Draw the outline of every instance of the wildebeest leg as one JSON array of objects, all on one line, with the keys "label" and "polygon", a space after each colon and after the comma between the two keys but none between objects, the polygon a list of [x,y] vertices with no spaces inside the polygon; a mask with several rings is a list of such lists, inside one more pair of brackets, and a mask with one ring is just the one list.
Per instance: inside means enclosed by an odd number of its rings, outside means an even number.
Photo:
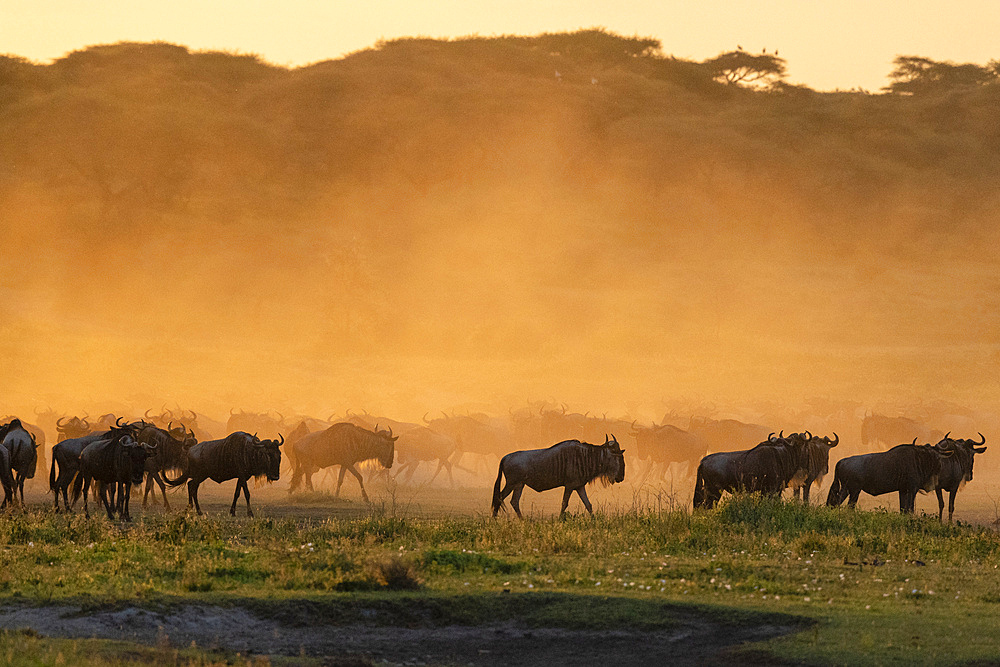
[{"label": "wildebeest leg", "polygon": [[935,490],[939,506],[939,521],[943,521],[944,500],[942,490],[941,488],[938,488]]},{"label": "wildebeest leg", "polygon": [[23,508],[25,504],[24,501],[24,495],[23,490],[26,477],[25,477],[24,473],[18,472],[16,481],[18,490],[20,497],[20,503]]},{"label": "wildebeest leg", "polygon": [[83,496],[85,516],[89,519],[89,512],[88,499],[89,489],[91,481],[90,478],[85,478],[82,485],[83,489]]},{"label": "wildebeest leg", "polygon": [[860,489],[856,491],[852,490],[849,491],[848,506],[854,508],[858,501],[860,494]]},{"label": "wildebeest leg", "polygon": [[957,489],[949,492],[949,523],[952,523],[954,508],[955,498],[957,494]]},{"label": "wildebeest leg", "polygon": [[[154,476],[154,480],[160,488],[163,499],[164,507],[165,511],[169,511],[170,508],[166,493],[166,485],[158,471],[155,471],[151,474]],[[155,489],[154,491],[153,497],[154,499],[154,505],[155,503]]]},{"label": "wildebeest leg", "polygon": [[525,486],[523,482],[515,485],[511,497],[511,506],[515,511],[518,518],[523,518],[519,505],[520,498]]},{"label": "wildebeest leg", "polygon": [[568,487],[564,487],[564,492],[561,506],[560,517],[562,517],[565,515],[568,505],[573,489],[567,486]]},{"label": "wildebeest leg", "polygon": [[236,507],[239,496],[242,489],[243,480],[238,478],[235,490],[233,501],[231,507],[230,514],[235,517],[236,513],[235,512]]},{"label": "wildebeest leg", "polygon": [[242,480],[242,484],[247,507],[247,517],[255,517],[251,507],[250,502],[250,496],[248,488],[248,480]]},{"label": "wildebeest leg", "polygon": [[583,503],[588,512],[593,516],[593,509],[586,492],[585,486],[582,486],[575,490]]},{"label": "wildebeest leg", "polygon": [[198,488],[200,484],[200,480],[192,480],[188,482],[189,498],[189,507],[193,504],[198,515],[202,515],[202,513],[198,499]]},{"label": "wildebeest leg", "polygon": [[[898,492],[900,511],[902,513],[912,513],[912,507],[911,503],[909,499],[909,490],[901,490]],[[914,495],[914,502],[915,500],[915,493]]]},{"label": "wildebeest leg", "polygon": [[114,521],[114,511],[112,507],[112,501],[109,497],[110,489],[109,490],[110,485],[98,483],[100,487],[99,492],[100,497],[105,507],[109,520]]},{"label": "wildebeest leg", "polygon": [[132,485],[129,481],[124,484],[124,492],[120,491],[120,495],[124,495],[123,508],[123,517],[126,522],[131,522],[130,509],[130,496]]},{"label": "wildebeest leg", "polygon": [[[365,502],[370,502],[364,487],[362,475],[356,469],[353,464],[341,468],[340,479],[341,481],[343,479],[345,471],[351,472],[358,480],[361,490],[362,496]],[[339,490],[339,483],[338,485],[338,492]]]}]

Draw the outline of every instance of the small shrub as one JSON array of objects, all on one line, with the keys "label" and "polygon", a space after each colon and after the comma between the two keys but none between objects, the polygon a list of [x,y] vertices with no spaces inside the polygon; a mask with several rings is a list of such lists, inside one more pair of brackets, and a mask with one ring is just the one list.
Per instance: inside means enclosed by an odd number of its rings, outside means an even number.
[{"label": "small shrub", "polygon": [[406,561],[398,556],[391,556],[373,562],[370,567],[372,579],[381,586],[389,590],[416,590],[420,588],[422,583],[413,564]]}]

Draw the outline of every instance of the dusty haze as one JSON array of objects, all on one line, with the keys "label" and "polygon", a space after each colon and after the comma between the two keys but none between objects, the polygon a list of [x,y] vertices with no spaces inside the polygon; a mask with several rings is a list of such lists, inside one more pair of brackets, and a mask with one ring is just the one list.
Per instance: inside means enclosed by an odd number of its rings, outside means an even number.
[{"label": "dusty haze", "polygon": [[995,145],[978,98],[949,99],[957,110],[893,95],[734,92],[721,85],[656,74],[666,64],[591,55],[489,39],[458,44],[417,40],[380,46],[339,60],[291,71],[229,54],[199,55],[165,45],[101,47],[44,67],[8,64],[0,136],[7,137],[0,209],[4,243],[0,401],[7,412],[137,409],[175,404],[218,415],[235,408],[325,415],[359,407],[414,420],[426,411],[477,406],[500,412],[531,400],[553,400],[593,412],[659,419],[670,402],[738,406],[770,401],[798,404],[811,397],[854,400],[865,406],[944,400],[992,413],[997,405],[998,293]]}]

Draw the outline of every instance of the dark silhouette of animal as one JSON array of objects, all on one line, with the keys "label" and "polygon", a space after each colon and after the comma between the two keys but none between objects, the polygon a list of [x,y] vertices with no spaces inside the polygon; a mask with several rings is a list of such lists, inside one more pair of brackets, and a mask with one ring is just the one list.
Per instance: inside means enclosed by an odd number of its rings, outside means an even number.
[{"label": "dark silhouette of animal", "polygon": [[633,421],[631,434],[636,440],[636,458],[641,461],[650,461],[647,469],[640,479],[641,485],[654,470],[659,470],[659,480],[664,478],[671,463],[685,464],[687,474],[696,467],[702,458],[708,454],[708,444],[699,436],[669,424],[655,425],[651,427],[639,427]]},{"label": "dark silhouette of animal", "polygon": [[355,466],[363,461],[376,460],[385,468],[392,468],[395,451],[395,443],[399,436],[393,436],[392,430],[369,430],[348,422],[336,423],[325,430],[305,435],[293,446],[296,465],[290,485],[290,492],[297,490],[304,476],[307,489],[313,490],[311,478],[317,470],[336,465],[341,466],[335,495],[339,495],[346,472],[351,472],[359,482],[363,499],[369,501],[361,475]]},{"label": "dark silhouette of animal", "polygon": [[238,413],[231,410],[227,423],[227,431],[231,434],[235,432],[244,432],[258,434],[263,437],[276,437],[280,434],[288,431],[284,422],[284,418],[279,412],[277,418],[265,413],[246,412],[242,410]]},{"label": "dark silhouette of animal", "polygon": [[925,424],[907,417],[890,417],[874,413],[863,418],[861,428],[861,439],[862,445],[869,446],[880,444],[886,445],[917,440],[925,442],[938,441],[944,433],[932,429]]},{"label": "dark silhouette of animal", "polygon": [[154,446],[140,444],[136,441],[133,428],[125,428],[120,435],[92,442],[84,448],[79,457],[79,469],[74,486],[74,503],[82,491],[85,513],[89,518],[89,509],[87,498],[91,483],[96,480],[99,484],[98,492],[107,512],[109,520],[114,520],[116,511],[121,520],[130,521],[130,498],[132,486],[142,484],[147,459],[155,450]]},{"label": "dark silhouette of animal", "polygon": [[[544,449],[517,451],[505,455],[500,462],[492,499],[492,514],[496,517],[507,496],[511,494],[511,505],[519,518],[523,518],[518,504],[525,485],[539,492],[562,486],[564,490],[560,516],[565,515],[571,495],[575,491],[589,513],[593,515],[593,509],[586,492],[585,486],[598,479],[610,484],[623,482],[625,475],[624,453],[615,437],[606,437],[605,443],[598,446],[576,440],[563,441]],[[501,481],[506,480],[502,490]]]},{"label": "dark silhouette of animal", "polygon": [[34,477],[37,464],[37,451],[38,445],[35,441],[34,437],[23,425],[19,419],[15,418],[0,428],[0,445],[7,450],[9,457],[8,464],[12,472],[15,482],[15,487],[19,495],[22,506],[24,505],[24,481]]},{"label": "dark silhouette of animal", "polygon": [[6,448],[0,447],[0,486],[2,486],[4,493],[4,499],[0,507],[5,507],[9,504],[13,504],[15,496],[15,481],[12,473],[9,454]]},{"label": "dark silhouette of animal", "polygon": [[807,431],[808,441],[807,445],[808,457],[808,466],[803,479],[793,479],[791,483],[794,493],[794,497],[798,500],[801,491],[804,502],[808,505],[810,501],[810,489],[813,484],[820,485],[824,477],[829,471],[829,450],[839,445],[839,437],[834,431],[834,441],[827,437],[814,436]]},{"label": "dark silhouette of animal", "polygon": [[126,433],[132,433],[134,429],[130,426],[122,426],[111,430],[93,433],[80,437],[63,440],[55,445],[52,450],[52,459],[49,480],[50,491],[54,493],[55,511],[59,511],[59,496],[62,492],[65,510],[69,512],[77,500],[74,496],[71,502],[68,495],[70,486],[76,478],[79,471],[79,459],[82,452],[88,445],[101,440],[117,438]]},{"label": "dark silhouette of animal", "polygon": [[436,469],[427,483],[431,484],[442,470],[446,471],[452,488],[454,485],[453,470],[454,461],[461,456],[456,443],[452,437],[437,432],[427,427],[418,426],[397,437],[396,449],[397,469],[392,479],[397,479],[405,473],[403,483],[409,482],[417,468],[423,463],[436,463]]},{"label": "dark silhouette of animal", "polygon": [[850,507],[855,506],[862,491],[874,496],[895,492],[899,495],[900,513],[913,513],[917,493],[934,490],[937,486],[942,467],[941,458],[952,455],[953,451],[927,444],[918,446],[915,439],[911,444],[897,445],[887,451],[846,457],[836,463],[834,479],[827,497],[827,506],[839,506],[846,498]]},{"label": "dark silhouette of animal", "polygon": [[239,430],[222,439],[200,442],[187,449],[187,456],[183,468],[184,472],[179,478],[172,480],[163,475],[168,486],[175,487],[187,482],[188,486],[189,508],[193,506],[198,514],[202,514],[198,498],[198,488],[207,478],[220,483],[236,478],[237,483],[230,513],[234,517],[241,489],[245,496],[248,517],[253,517],[247,481],[252,477],[259,479],[264,477],[269,482],[277,481],[280,476],[281,453],[279,449],[285,439],[279,434],[280,440],[262,439]]},{"label": "dark silhouette of animal", "polygon": [[951,450],[954,454],[941,460],[941,468],[935,490],[939,507],[939,520],[943,520],[944,501],[943,492],[948,490],[949,496],[949,524],[953,519],[954,507],[956,494],[966,483],[973,481],[973,471],[975,455],[984,453],[986,449],[985,444],[985,436],[979,433],[981,440],[977,442],[970,439],[952,439],[949,432],[937,445],[938,449]]},{"label": "dark silhouette of animal", "polygon": [[[172,422],[168,422],[167,429],[148,424],[139,429],[136,438],[138,442],[155,447],[154,454],[147,459],[145,464],[146,481],[142,504],[146,508],[148,496],[153,489],[153,483],[159,486],[163,498],[164,508],[169,511],[169,502],[167,498],[166,489],[162,476],[168,470],[179,469],[183,466],[186,456],[186,450],[198,442],[194,433],[183,426],[173,428]],[[156,499],[154,492],[153,497],[154,504]]]},{"label": "dark silhouette of animal", "polygon": [[762,425],[747,423],[732,419],[715,420],[707,417],[690,417],[688,431],[700,437],[707,442],[709,449],[713,451],[722,451],[737,448],[751,448],[767,439],[773,430]]},{"label": "dark silhouette of animal", "polygon": [[798,476],[805,477],[808,470],[808,438],[803,434],[794,433],[788,436],[769,434],[767,439],[749,450],[713,453],[703,458],[698,466],[693,501],[694,508],[713,508],[724,492],[735,493],[751,493],[758,492],[764,495],[777,496]]},{"label": "dark silhouette of animal", "polygon": [[82,418],[75,416],[69,418],[65,417],[59,418],[56,422],[56,429],[58,434],[57,443],[72,439],[83,437],[91,433],[93,429],[89,423],[87,415]]}]

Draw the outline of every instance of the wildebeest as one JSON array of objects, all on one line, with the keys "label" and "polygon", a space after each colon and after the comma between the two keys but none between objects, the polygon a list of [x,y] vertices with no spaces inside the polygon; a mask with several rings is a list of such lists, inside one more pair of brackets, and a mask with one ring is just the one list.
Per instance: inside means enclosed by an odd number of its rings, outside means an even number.
[{"label": "wildebeest", "polygon": [[[148,423],[139,429],[136,438],[138,442],[156,447],[153,454],[145,462],[146,482],[142,505],[146,507],[148,497],[155,482],[161,490],[165,509],[169,511],[169,502],[167,498],[166,489],[162,476],[168,470],[181,468],[185,460],[185,450],[197,443],[194,433],[182,427],[172,428],[172,423],[168,422],[166,430]],[[156,498],[154,492],[153,498],[155,504]]]},{"label": "wildebeest", "polygon": [[222,439],[206,441],[194,445],[188,449],[183,474],[173,481],[164,475],[166,483],[174,488],[188,481],[189,508],[193,506],[198,514],[202,514],[198,498],[198,489],[201,483],[207,479],[220,483],[237,478],[237,483],[230,514],[235,517],[237,502],[242,489],[246,500],[248,517],[253,517],[247,481],[252,477],[259,478],[264,477],[270,482],[277,481],[280,476],[281,453],[279,449],[285,439],[279,434],[280,440],[262,439],[239,430]]},{"label": "wildebeest", "polygon": [[939,520],[943,520],[944,501],[943,496],[943,491],[949,491],[949,524],[953,518],[955,498],[959,489],[972,480],[975,454],[985,453],[985,436],[979,433],[981,440],[977,442],[970,439],[951,439],[950,432],[936,445],[940,449],[951,450],[954,455],[942,459],[940,472],[935,490],[939,506]]},{"label": "wildebeest", "polygon": [[808,472],[808,440],[804,434],[795,433],[788,436],[769,434],[766,440],[749,450],[714,453],[702,458],[697,471],[693,502],[694,508],[704,507],[710,509],[718,502],[724,492],[758,492],[765,495],[778,496],[798,476]]},{"label": "wildebeest", "polygon": [[10,422],[0,427],[0,446],[6,449],[9,455],[9,464],[13,471],[16,489],[19,494],[21,504],[24,505],[24,485],[25,479],[33,478],[36,472],[37,460],[37,444],[33,436],[24,427],[19,419],[15,418]]},{"label": "wildebeest", "polygon": [[426,427],[419,426],[399,436],[399,441],[396,446],[397,469],[393,478],[397,479],[400,475],[405,473],[404,483],[409,482],[417,468],[425,462],[438,464],[428,483],[432,483],[443,469],[447,472],[450,483],[454,486],[453,470],[454,461],[460,457],[455,439]]},{"label": "wildebeest", "polygon": [[[138,443],[131,428],[125,428],[120,435],[95,441],[84,447],[79,457],[79,469],[74,487],[74,503],[82,490],[85,514],[89,517],[89,510],[87,498],[90,485],[95,480],[100,483],[98,491],[110,520],[114,520],[115,511],[123,521],[131,521],[129,504],[132,485],[142,485],[146,459],[155,451],[155,447]],[[117,501],[113,510],[112,500],[115,487],[117,487]]]},{"label": "wildebeest", "polygon": [[290,485],[290,492],[295,492],[304,476],[307,489],[312,490],[311,476],[318,470],[335,465],[341,465],[335,496],[339,494],[346,472],[350,472],[358,479],[364,501],[369,500],[363,484],[363,478],[354,465],[369,460],[376,460],[385,468],[391,468],[394,460],[395,443],[399,436],[393,436],[392,430],[368,430],[348,422],[333,424],[328,429],[306,435],[294,445],[295,470]]},{"label": "wildebeest", "polygon": [[861,443],[866,446],[881,443],[885,445],[916,440],[927,442],[939,440],[944,433],[932,429],[925,424],[907,417],[890,417],[879,414],[873,413],[863,418],[861,428]]},{"label": "wildebeest", "polygon": [[[593,514],[593,509],[586,492],[586,485],[598,479],[610,484],[623,482],[625,475],[624,452],[614,436],[609,439],[607,435],[604,445],[594,445],[576,440],[563,441],[545,449],[527,450],[509,453],[501,459],[492,499],[492,510],[494,518],[503,506],[504,499],[511,494],[511,504],[518,517],[523,517],[518,504],[525,485],[539,492],[562,486],[564,490],[560,516],[565,515],[571,495],[575,491],[589,513]],[[502,490],[500,482],[506,480]]]},{"label": "wildebeest", "polygon": [[707,442],[710,450],[718,451],[744,447],[749,448],[766,440],[772,431],[770,428],[756,424],[746,423],[732,419],[715,420],[707,417],[690,417],[688,431],[697,435]]},{"label": "wildebeest", "polygon": [[284,418],[279,412],[277,418],[273,417],[266,413],[259,413],[247,412],[242,410],[238,413],[231,410],[227,423],[227,430],[230,434],[236,432],[245,432],[257,434],[266,437],[277,437],[280,432],[287,432],[284,422]]},{"label": "wildebeest", "polygon": [[847,498],[850,508],[855,506],[862,491],[874,496],[895,492],[899,495],[900,513],[913,513],[916,494],[920,491],[928,492],[935,489],[942,469],[941,458],[954,454],[952,450],[943,450],[929,444],[917,445],[915,438],[913,443],[897,445],[887,451],[846,457],[837,462],[833,483],[828,494],[827,505],[838,506]]},{"label": "wildebeest", "polygon": [[56,443],[71,439],[83,437],[91,433],[93,429],[89,423],[87,415],[82,418],[75,416],[69,418],[65,417],[59,418],[56,422],[56,428],[58,435]]},{"label": "wildebeest", "polygon": [[834,441],[827,437],[814,436],[807,431],[806,434],[808,438],[807,446],[808,466],[803,476],[799,479],[793,479],[791,483],[795,498],[799,498],[800,491],[806,504],[810,503],[810,489],[814,483],[818,486],[829,470],[829,450],[839,445],[839,436],[834,431]]},{"label": "wildebeest", "polygon": [[669,424],[655,425],[651,427],[640,427],[633,421],[631,434],[637,441],[636,455],[639,460],[649,460],[649,467],[641,477],[640,485],[655,468],[660,470],[659,479],[663,478],[672,463],[685,464],[687,475],[708,452],[708,444],[699,436]]},{"label": "wildebeest", "polygon": [[68,513],[77,499],[75,497],[71,502],[68,496],[69,487],[77,476],[79,469],[79,459],[82,452],[87,446],[95,442],[106,439],[115,439],[126,433],[134,433],[134,429],[128,425],[124,425],[111,430],[91,433],[81,437],[63,440],[55,445],[52,449],[52,458],[49,481],[50,489],[54,494],[55,511],[60,511],[58,502],[60,491],[63,496],[65,509]]},{"label": "wildebeest", "polygon": [[10,458],[6,448],[0,447],[0,480],[4,493],[4,499],[0,507],[1,508],[13,503],[15,495],[15,482],[11,471]]}]

